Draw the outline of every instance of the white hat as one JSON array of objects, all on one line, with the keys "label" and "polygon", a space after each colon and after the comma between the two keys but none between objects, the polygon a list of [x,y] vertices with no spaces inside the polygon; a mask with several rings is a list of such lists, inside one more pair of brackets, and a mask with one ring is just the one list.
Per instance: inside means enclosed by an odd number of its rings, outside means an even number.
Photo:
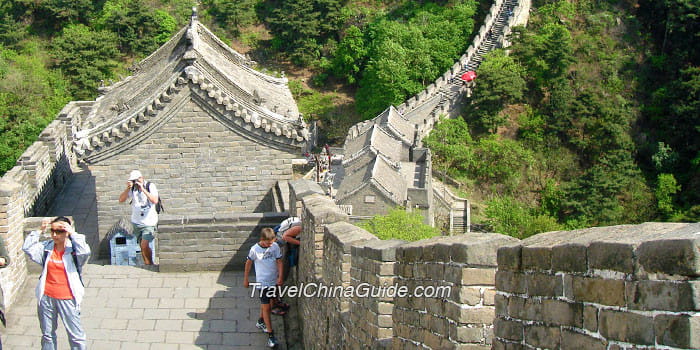
[{"label": "white hat", "polygon": [[130,172],[129,179],[130,181],[139,179],[142,175],[140,171],[138,170],[134,170]]}]

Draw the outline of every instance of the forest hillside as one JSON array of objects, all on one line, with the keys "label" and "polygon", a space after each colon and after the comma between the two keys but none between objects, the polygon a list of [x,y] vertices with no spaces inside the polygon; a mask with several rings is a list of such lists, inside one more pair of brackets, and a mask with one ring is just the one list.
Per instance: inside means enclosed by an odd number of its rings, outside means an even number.
[{"label": "forest hillside", "polygon": [[[473,221],[488,229],[520,237],[551,230],[654,221],[700,221],[700,4],[695,0],[557,0],[534,0],[528,27],[514,30],[511,48],[492,52],[478,69],[477,83],[470,105],[460,118],[442,121],[425,142],[434,151],[434,171],[456,182],[455,190],[474,204]],[[289,77],[292,91],[304,116],[322,127],[322,142],[340,146],[350,125],[373,117],[390,104],[398,105],[444,73],[463,54],[491,3],[487,0],[404,1],[294,0],[200,0],[198,18],[235,49],[260,63],[259,69]],[[129,67],[155,50],[190,20],[192,0],[0,0],[0,174],[8,170],[68,101],[95,99],[98,87],[129,75]]]}]

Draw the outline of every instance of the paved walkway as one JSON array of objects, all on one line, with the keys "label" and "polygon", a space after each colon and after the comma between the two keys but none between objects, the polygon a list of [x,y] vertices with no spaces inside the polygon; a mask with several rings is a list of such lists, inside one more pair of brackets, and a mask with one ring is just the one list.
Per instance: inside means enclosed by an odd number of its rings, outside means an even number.
[{"label": "paved walkway", "polygon": [[[201,349],[213,350],[224,349],[234,350],[266,348],[267,336],[254,326],[259,314],[259,299],[250,297],[250,289],[242,288],[243,272],[161,273],[137,267],[88,264],[84,269],[83,277],[87,287],[82,309],[82,319],[89,341],[89,349],[168,350]],[[30,275],[26,290],[8,314],[8,327],[0,330],[4,350],[40,349],[40,335],[34,293],[36,277]],[[281,343],[276,349],[285,349],[282,317],[273,316],[273,328]],[[58,334],[60,350],[69,349],[64,326],[59,322]]]}]

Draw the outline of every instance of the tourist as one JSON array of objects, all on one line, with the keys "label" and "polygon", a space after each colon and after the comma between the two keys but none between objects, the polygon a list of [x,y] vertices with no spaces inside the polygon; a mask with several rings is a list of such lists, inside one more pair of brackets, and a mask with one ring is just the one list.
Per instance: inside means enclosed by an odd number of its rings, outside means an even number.
[{"label": "tourist", "polygon": [[256,287],[260,296],[261,305],[260,312],[260,316],[255,326],[268,333],[268,346],[273,347],[278,344],[274,336],[271,321],[271,300],[277,295],[278,286],[282,286],[282,254],[280,248],[275,242],[276,237],[272,228],[262,228],[260,241],[251,247],[245,264],[244,275],[244,287],[249,288],[249,280],[248,278],[252,265],[255,264],[255,271]]},{"label": "tourist", "polygon": [[122,203],[129,199],[132,207],[131,221],[133,229],[132,234],[136,236],[137,241],[140,245],[142,257],[145,265],[152,265],[152,251],[149,245],[155,238],[156,226],[158,222],[158,212],[156,209],[159,199],[158,191],[156,185],[150,182],[146,182],[140,171],[134,170],[130,174],[126,187],[119,197],[119,202]]},{"label": "tourist", "polygon": [[[42,350],[53,350],[57,349],[56,333],[58,319],[59,315],[66,329],[71,350],[87,350],[86,335],[82,326],[80,316],[80,306],[84,293],[84,287],[80,274],[81,268],[88,259],[91,253],[90,248],[86,243],[84,235],[76,233],[69,218],[63,217],[58,217],[52,221],[44,220],[41,227],[41,231],[32,231],[26,238],[23,245],[23,250],[31,260],[43,266],[43,270],[36,288],[36,294],[38,302],[37,312],[42,333]],[[51,240],[40,241],[40,235],[50,226]]]},{"label": "tourist", "polygon": [[299,225],[295,225],[285,231],[282,236],[282,240],[286,242],[288,247],[288,254],[289,266],[290,268],[296,266],[298,261],[298,250],[300,243],[300,239],[299,235],[303,228]]},{"label": "tourist", "polygon": [[[9,254],[8,253],[7,248],[3,239],[0,235],[0,268],[4,268],[8,266],[10,262]],[[0,288],[0,322],[5,326],[4,305],[4,298],[2,288]],[[2,349],[2,343],[0,338],[0,350]]]}]

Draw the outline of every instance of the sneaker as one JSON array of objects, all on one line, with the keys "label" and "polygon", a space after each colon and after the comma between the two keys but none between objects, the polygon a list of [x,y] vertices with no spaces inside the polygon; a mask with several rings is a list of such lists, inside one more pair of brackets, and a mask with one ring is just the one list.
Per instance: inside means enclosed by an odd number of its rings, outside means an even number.
[{"label": "sneaker", "polygon": [[259,319],[256,323],[256,327],[262,330],[262,331],[266,331],[266,327],[265,323],[260,321]]},{"label": "sneaker", "polygon": [[272,348],[276,346],[278,344],[276,338],[274,336],[270,336],[268,339],[267,343],[268,347]]}]

